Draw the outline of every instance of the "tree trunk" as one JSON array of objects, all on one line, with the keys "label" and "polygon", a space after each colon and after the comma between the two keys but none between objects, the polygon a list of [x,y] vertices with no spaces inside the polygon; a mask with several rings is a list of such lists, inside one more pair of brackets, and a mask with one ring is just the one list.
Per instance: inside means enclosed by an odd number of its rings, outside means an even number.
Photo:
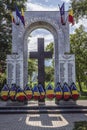
[{"label": "tree trunk", "polygon": [[79,75],[80,70],[79,61],[78,63],[78,68],[77,79],[80,91],[81,92],[82,92],[82,88],[80,78],[80,73]]},{"label": "tree trunk", "polygon": [[80,81],[78,81],[80,91],[83,92],[82,87]]},{"label": "tree trunk", "polygon": [[32,75],[30,75],[30,86],[32,89]]}]

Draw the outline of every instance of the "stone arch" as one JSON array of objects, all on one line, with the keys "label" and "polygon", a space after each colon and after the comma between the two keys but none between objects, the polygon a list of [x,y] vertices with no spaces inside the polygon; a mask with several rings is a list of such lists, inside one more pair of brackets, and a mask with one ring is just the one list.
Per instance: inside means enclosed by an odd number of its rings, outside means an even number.
[{"label": "stone arch", "polygon": [[55,26],[52,22],[52,25],[50,21],[50,23],[46,21],[40,21],[36,20],[38,21],[31,22],[27,27],[24,34],[24,39],[23,37],[24,41],[23,43],[24,53],[23,51],[24,55],[24,68],[27,68],[25,69],[24,70],[24,77],[25,75],[24,80],[25,78],[24,84],[28,83],[27,82],[28,73],[27,75],[28,70],[27,72],[28,67],[27,63],[29,62],[26,62],[28,58],[28,56],[26,52],[28,51],[27,48],[28,48],[27,44],[27,40],[29,36],[30,33],[34,30],[39,28],[43,28],[49,31],[49,33],[50,31],[53,36],[54,40],[54,57],[55,61],[54,61],[56,69],[54,70],[57,70],[57,71],[54,72],[55,76],[54,75],[55,79],[55,83],[58,82],[58,76],[59,78],[58,74],[58,30],[57,31],[58,27],[59,26],[55,27]]},{"label": "stone arch", "polygon": [[[15,63],[15,65],[12,69],[12,71],[15,73],[11,73],[10,70],[7,70],[8,74],[8,79],[7,83],[11,85],[13,83],[17,83],[18,81],[18,86],[20,86],[23,88],[27,83],[28,76],[27,72],[28,66],[27,67],[28,51],[27,40],[30,33],[34,30],[38,28],[43,28],[51,32],[54,38],[54,51],[55,67],[54,65],[55,73],[55,85],[58,81],[62,81],[60,80],[61,74],[61,69],[59,69],[61,65],[60,64],[60,59],[62,55],[64,55],[65,52],[70,52],[69,34],[69,25],[68,21],[66,21],[66,25],[63,26],[61,23],[60,16],[60,12],[56,11],[26,11],[24,15],[25,17],[25,28],[21,22],[20,22],[19,26],[12,24],[12,55],[20,56],[18,60],[17,58],[14,60],[11,55],[7,58],[8,62],[8,68],[10,68],[9,61],[11,61],[11,64]],[[68,72],[66,68],[66,72],[64,70],[64,66],[62,66],[63,78],[64,79],[63,82],[68,80],[68,76],[66,80],[66,74]],[[65,11],[66,17],[68,12],[66,12]],[[65,63],[64,64],[65,66]],[[14,75],[11,75],[12,74]]]}]

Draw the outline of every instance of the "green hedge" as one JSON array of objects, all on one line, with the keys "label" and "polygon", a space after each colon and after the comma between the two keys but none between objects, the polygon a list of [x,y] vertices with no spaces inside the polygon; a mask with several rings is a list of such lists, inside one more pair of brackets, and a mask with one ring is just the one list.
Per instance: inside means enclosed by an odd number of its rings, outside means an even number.
[{"label": "green hedge", "polygon": [[6,74],[4,73],[0,73],[0,90],[1,90],[3,86],[6,82]]},{"label": "green hedge", "polygon": [[75,122],[75,125],[73,130],[87,130],[87,121],[82,121],[78,122]]}]

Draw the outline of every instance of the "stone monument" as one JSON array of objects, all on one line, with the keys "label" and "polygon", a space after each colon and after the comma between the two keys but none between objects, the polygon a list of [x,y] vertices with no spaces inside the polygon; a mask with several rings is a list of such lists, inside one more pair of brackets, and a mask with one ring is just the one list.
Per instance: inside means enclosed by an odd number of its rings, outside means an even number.
[{"label": "stone monument", "polygon": [[60,72],[59,79],[59,80],[63,86],[64,82],[67,82],[69,86],[70,85],[71,85],[72,82],[76,83],[75,82],[75,56],[73,55],[67,54],[69,55],[65,54],[66,55],[59,55],[59,74]]},{"label": "stone monument", "polygon": [[[28,81],[28,38],[31,32],[36,29],[41,28],[47,29],[47,30],[51,32],[54,38],[54,71],[55,69],[54,76],[55,80],[55,84],[56,86],[57,82],[67,82],[70,84],[72,81],[75,82],[75,72],[73,71],[75,68],[75,60],[74,55],[65,55],[65,53],[69,53],[70,52],[69,33],[69,23],[67,19],[65,26],[61,24],[60,12],[56,11],[27,11],[24,13],[25,21],[25,28],[21,22],[20,23],[19,25],[12,24],[12,55],[7,56],[7,82],[10,86],[13,83],[15,83],[21,87],[23,88],[27,83]],[[67,17],[68,13],[69,12],[65,12],[65,17]],[[15,13],[16,12],[12,13],[15,14]]]}]

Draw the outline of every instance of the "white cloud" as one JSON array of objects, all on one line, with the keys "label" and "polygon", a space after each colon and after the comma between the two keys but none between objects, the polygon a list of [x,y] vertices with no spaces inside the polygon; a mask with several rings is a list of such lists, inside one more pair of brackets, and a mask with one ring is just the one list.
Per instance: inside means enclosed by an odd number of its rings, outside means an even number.
[{"label": "white cloud", "polygon": [[43,34],[43,35],[39,33],[40,34],[33,35],[35,36],[29,37],[29,39],[28,50],[31,51],[36,51],[37,49],[37,39],[40,38],[44,38],[44,43],[45,41],[44,45],[45,43],[45,47],[51,42],[53,42],[53,37],[51,33],[48,33],[48,35],[46,34],[47,35]]},{"label": "white cloud", "polygon": [[78,24],[77,22],[74,26],[70,26],[70,34],[73,34],[75,31],[75,29],[80,27],[80,25],[83,25],[85,29],[86,32],[87,30],[87,19],[83,18],[84,19],[79,19]]},{"label": "white cloud", "polygon": [[58,7],[48,6],[50,7],[46,6],[41,5],[43,4],[32,3],[28,2],[27,1],[26,6],[27,11],[58,11]]},{"label": "white cloud", "polygon": [[45,2],[48,2],[48,0],[45,0]]},{"label": "white cloud", "polygon": [[87,27],[87,19],[83,18],[82,20],[81,18],[77,24],[75,24],[76,29],[77,28],[81,25],[83,25],[86,29]]},{"label": "white cloud", "polygon": [[66,3],[69,3],[71,1],[69,0],[60,0]]}]

